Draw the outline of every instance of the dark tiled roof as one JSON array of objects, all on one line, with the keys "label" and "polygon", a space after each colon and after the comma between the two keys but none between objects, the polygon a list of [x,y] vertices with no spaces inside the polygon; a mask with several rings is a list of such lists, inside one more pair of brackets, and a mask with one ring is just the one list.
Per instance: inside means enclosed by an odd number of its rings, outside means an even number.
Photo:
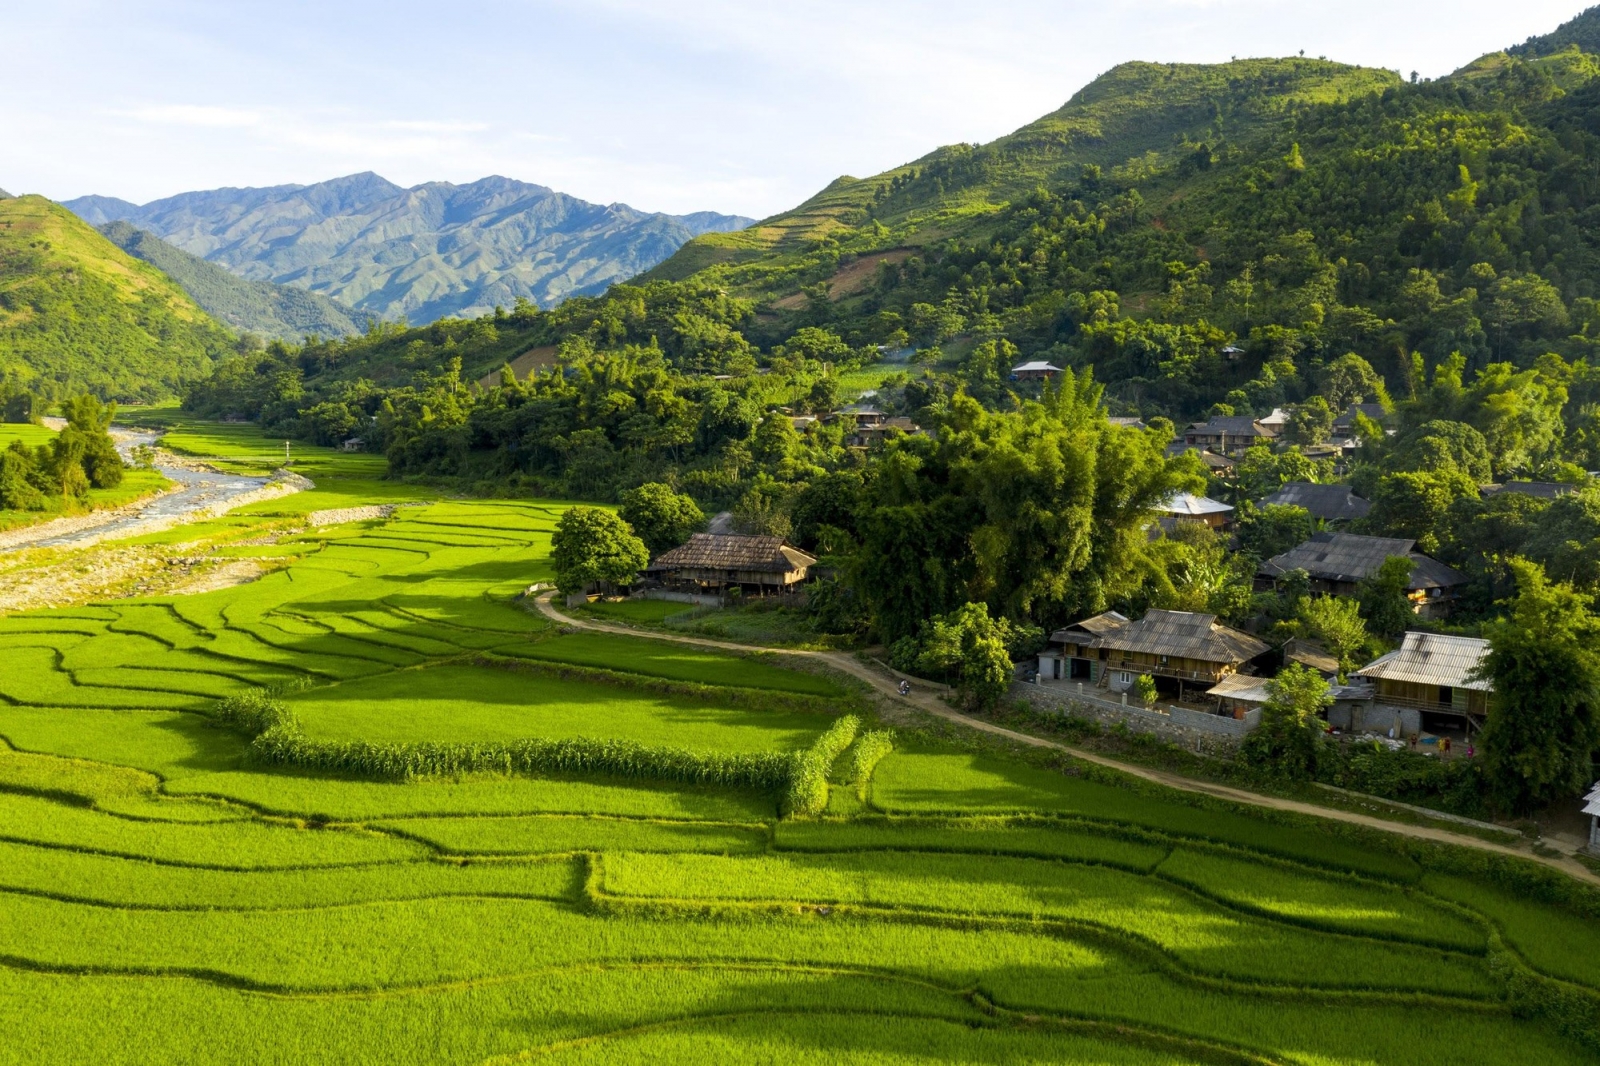
[{"label": "dark tiled roof", "polygon": [[1117,624],[1112,620],[1122,616],[1109,613],[1074,624],[1052,636],[1052,640],[1063,642],[1074,639],[1074,630],[1087,630],[1092,623],[1099,631],[1089,646],[1119,651],[1182,657],[1208,662],[1241,663],[1252,659],[1268,650],[1268,646],[1250,635],[1218,624],[1214,615],[1151,609],[1140,621]]},{"label": "dark tiled roof", "polygon": [[808,567],[818,562],[815,557],[784,543],[782,538],[774,536],[749,536],[730,534],[699,533],[693,535],[687,543],[662,554],[649,566],[651,570],[674,569],[696,569],[787,572]]},{"label": "dark tiled roof", "polygon": [[1407,556],[1414,562],[1408,589],[1447,588],[1465,584],[1466,576],[1448,566],[1413,550],[1414,541],[1407,539],[1370,537],[1351,534],[1322,532],[1315,535],[1308,541],[1263,563],[1258,571],[1261,575],[1275,578],[1295,569],[1305,570],[1313,579],[1341,583],[1359,582],[1376,572],[1388,557]]},{"label": "dark tiled roof", "polygon": [[1337,485],[1322,485],[1306,482],[1288,482],[1279,491],[1259,501],[1264,505],[1289,505],[1304,508],[1314,517],[1326,521],[1352,520],[1364,517],[1369,513],[1371,506],[1367,500],[1353,494],[1348,487]]},{"label": "dark tiled roof", "polygon": [[1354,429],[1357,412],[1373,420],[1381,423],[1387,414],[1381,404],[1351,404],[1344,413],[1335,420],[1334,427],[1340,429]]},{"label": "dark tiled roof", "polygon": [[1187,432],[1199,434],[1239,436],[1256,436],[1275,437],[1277,432],[1268,427],[1264,427],[1249,416],[1218,416],[1205,423],[1194,423]]}]

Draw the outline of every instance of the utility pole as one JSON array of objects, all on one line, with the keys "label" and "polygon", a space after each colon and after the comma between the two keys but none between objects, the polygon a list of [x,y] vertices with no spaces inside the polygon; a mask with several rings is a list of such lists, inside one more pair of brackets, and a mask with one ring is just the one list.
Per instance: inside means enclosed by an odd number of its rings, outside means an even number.
[{"label": "utility pole", "polygon": [[284,444],[285,452],[285,467],[289,466],[292,461],[290,451],[290,441],[285,440]]}]

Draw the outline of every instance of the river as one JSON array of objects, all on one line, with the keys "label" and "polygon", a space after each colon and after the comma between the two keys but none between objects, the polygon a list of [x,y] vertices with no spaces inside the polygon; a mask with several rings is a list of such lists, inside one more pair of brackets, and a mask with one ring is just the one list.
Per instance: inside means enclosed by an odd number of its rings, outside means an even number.
[{"label": "river", "polygon": [[[31,527],[0,533],[0,551],[53,547],[81,547],[109,539],[133,536],[178,525],[199,512],[220,513],[249,496],[259,494],[269,482],[269,478],[242,476],[160,464],[155,468],[178,487],[174,491],[122,508],[62,518]],[[142,445],[154,445],[160,437],[158,433],[115,426],[110,431],[123,460],[131,462],[133,450]]]}]

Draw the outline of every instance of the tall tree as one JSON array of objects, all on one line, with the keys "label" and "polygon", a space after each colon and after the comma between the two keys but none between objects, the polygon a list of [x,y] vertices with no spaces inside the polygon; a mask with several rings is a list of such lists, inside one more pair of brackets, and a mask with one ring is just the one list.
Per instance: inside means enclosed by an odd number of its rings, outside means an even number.
[{"label": "tall tree", "polygon": [[572,507],[562,514],[552,538],[551,555],[559,589],[569,595],[582,592],[592,585],[608,588],[631,583],[650,558],[647,548],[622,519],[612,512],[592,507]]},{"label": "tall tree", "polygon": [[1590,783],[1592,753],[1600,743],[1600,625],[1592,613],[1593,601],[1565,583],[1551,583],[1539,565],[1524,560],[1512,560],[1518,591],[1508,605],[1508,615],[1489,627],[1490,650],[1480,673],[1494,684],[1488,721],[1482,736],[1485,772],[1496,807],[1524,814],[1580,792]]}]

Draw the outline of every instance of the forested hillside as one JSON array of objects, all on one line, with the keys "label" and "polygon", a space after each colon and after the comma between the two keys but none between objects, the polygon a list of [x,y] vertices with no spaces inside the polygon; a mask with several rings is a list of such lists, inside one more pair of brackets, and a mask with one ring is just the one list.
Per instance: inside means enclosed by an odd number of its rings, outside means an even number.
[{"label": "forested hillside", "polygon": [[170,396],[209,373],[214,359],[234,349],[235,339],[159,270],[128,255],[69,211],[37,195],[0,200],[0,391],[28,390],[53,399],[88,389],[107,399],[153,400]]},{"label": "forested hillside", "polygon": [[190,254],[124,221],[102,224],[100,231],[125,252],[156,267],[178,284],[207,312],[233,328],[266,338],[299,341],[309,336],[342,337],[363,331],[367,318],[324,296],[294,287],[241,278],[221,267]]}]

